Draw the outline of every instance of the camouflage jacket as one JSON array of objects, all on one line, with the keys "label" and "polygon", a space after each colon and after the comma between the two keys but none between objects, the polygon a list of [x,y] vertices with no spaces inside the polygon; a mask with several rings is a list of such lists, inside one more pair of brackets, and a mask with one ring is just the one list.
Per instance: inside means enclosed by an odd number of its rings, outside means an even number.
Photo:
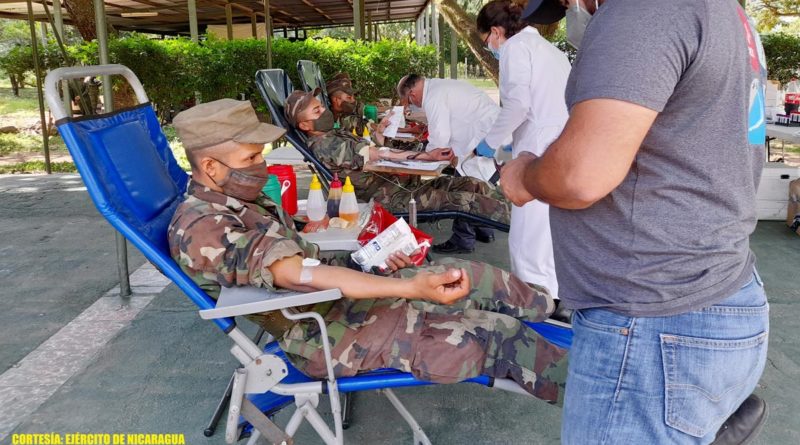
[{"label": "camouflage jacket", "polygon": [[[305,241],[300,237],[290,216],[263,194],[254,202],[244,202],[212,190],[190,180],[186,199],[177,209],[168,230],[168,239],[171,256],[194,282],[214,299],[218,298],[220,287],[253,286],[276,290],[269,267],[274,261],[297,255],[310,258],[320,258],[319,246]],[[271,333],[279,333],[290,325],[277,311],[271,315],[277,327]],[[329,264],[342,263],[340,258],[325,257],[320,259]],[[314,310],[324,312],[324,308],[315,307]]]},{"label": "camouflage jacket", "polygon": [[378,175],[363,171],[364,163],[364,157],[358,153],[370,144],[367,140],[352,135],[342,130],[333,130],[321,135],[308,137],[308,146],[320,161],[333,172],[338,173],[340,178],[350,176],[358,198],[363,201],[367,201],[379,193],[381,189],[392,188],[398,184],[403,187],[414,187],[414,183],[418,181],[418,177],[403,175],[382,174]]},{"label": "camouflage jacket", "polygon": [[335,121],[338,125],[338,129],[343,130],[352,135],[354,128],[358,136],[363,135],[365,127],[369,121],[364,115],[364,104],[360,102],[357,102],[354,109],[353,113],[350,114],[334,115]]}]

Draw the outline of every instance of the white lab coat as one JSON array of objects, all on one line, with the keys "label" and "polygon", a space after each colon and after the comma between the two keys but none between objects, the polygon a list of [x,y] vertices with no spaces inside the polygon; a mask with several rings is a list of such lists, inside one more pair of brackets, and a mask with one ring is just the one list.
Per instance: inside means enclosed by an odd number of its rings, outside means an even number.
[{"label": "white lab coat", "polygon": [[[566,55],[541,36],[535,28],[527,27],[506,41],[500,50],[500,93],[502,108],[490,131],[485,137],[487,144],[494,148],[500,147],[508,136],[512,134],[513,158],[525,150],[541,156],[547,148],[560,134],[568,118],[568,112],[565,101],[565,90],[571,67]],[[546,286],[555,297],[559,293],[555,270],[549,218],[549,206],[539,201],[533,201],[521,207],[513,206],[509,238],[512,272],[525,281]]]},{"label": "white lab coat", "polygon": [[449,79],[425,79],[424,83],[422,104],[428,123],[428,150],[446,147],[451,147],[458,158],[457,168],[461,174],[488,181],[497,169],[491,159],[473,157],[469,162],[471,168],[465,168],[464,161],[470,158],[472,151],[486,135],[500,113],[500,108],[486,93],[464,81]]}]

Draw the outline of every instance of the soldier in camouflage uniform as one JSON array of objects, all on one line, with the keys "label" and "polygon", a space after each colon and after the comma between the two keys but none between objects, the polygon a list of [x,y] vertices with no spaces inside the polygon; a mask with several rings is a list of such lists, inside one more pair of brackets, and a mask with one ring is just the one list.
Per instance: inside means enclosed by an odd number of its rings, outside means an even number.
[{"label": "soldier in camouflage uniform", "polygon": [[[331,103],[331,111],[334,117],[334,128],[339,129],[349,134],[363,135],[366,128],[372,133],[376,125],[371,125],[364,112],[365,104],[357,100],[351,78],[345,73],[339,73],[326,83],[326,90]],[[408,141],[386,138],[384,144],[389,147],[404,150],[423,151],[425,145],[417,141]],[[382,122],[383,127],[387,124]]]},{"label": "soldier in camouflage uniform", "polygon": [[364,104],[356,99],[352,84],[352,81],[346,73],[339,73],[326,83],[326,88],[331,104],[331,110],[334,117],[335,127],[352,134],[354,130],[358,136],[362,136],[369,121],[364,114]]},{"label": "soldier in camouflage uniform", "polygon": [[[171,254],[183,271],[214,298],[218,297],[220,286],[255,286],[273,290],[284,289],[303,291],[340,288],[345,298],[300,309],[316,311],[324,318],[332,349],[334,372],[339,376],[350,376],[369,369],[392,367],[413,373],[418,378],[447,384],[483,374],[516,380],[529,393],[554,404],[562,401],[567,365],[566,351],[549,343],[521,321],[541,321],[553,310],[553,301],[546,289],[527,285],[509,273],[481,263],[449,259],[428,267],[408,268],[408,258],[395,257],[392,277],[382,277],[324,263],[305,271],[302,259],[320,257],[319,248],[299,237],[291,218],[259,190],[266,180],[265,164],[261,153],[264,143],[279,138],[283,131],[258,121],[250,103],[226,99],[199,105],[180,114],[173,120],[193,169],[186,200],[179,206],[169,228],[168,238]],[[327,375],[319,328],[313,320],[289,321],[274,311],[251,317],[277,338],[292,363],[308,376],[321,377]]]},{"label": "soldier in camouflage uniform", "polygon": [[[418,152],[378,149],[365,140],[341,130],[333,130],[332,113],[324,108],[312,93],[295,91],[288,98],[284,109],[288,122],[308,135],[308,145],[320,161],[341,177],[350,176],[358,199],[365,201],[373,198],[393,213],[407,211],[408,203],[413,193],[419,211],[460,211],[482,216],[508,224],[510,216],[509,203],[494,186],[474,178],[443,176],[425,182],[415,175],[398,175],[368,172],[362,170],[368,159],[417,160],[453,160],[452,149],[438,149],[427,152]],[[382,133],[378,131],[372,135],[379,145],[383,144]]]}]

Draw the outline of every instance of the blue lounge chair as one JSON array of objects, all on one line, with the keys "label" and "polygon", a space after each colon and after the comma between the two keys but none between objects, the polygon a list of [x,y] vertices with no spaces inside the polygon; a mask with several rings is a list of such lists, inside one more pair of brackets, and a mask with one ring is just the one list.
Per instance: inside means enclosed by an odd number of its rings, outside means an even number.
[{"label": "blue lounge chair", "polygon": [[[49,73],[45,81],[46,99],[56,121],[57,128],[69,150],[91,198],[102,216],[134,245],[166,276],[198,306],[201,318],[213,321],[234,343],[231,352],[243,365],[235,370],[225,437],[229,444],[243,437],[243,433],[252,432],[251,444],[261,435],[274,443],[289,442],[303,420],[307,420],[326,444],[343,444],[340,393],[380,389],[414,430],[415,443],[430,444],[425,434],[391,390],[396,387],[428,385],[432,383],[417,380],[410,374],[388,369],[337,379],[333,374],[325,325],[318,313],[296,313],[292,307],[342,298],[338,289],[304,294],[290,292],[268,293],[262,289],[246,287],[224,288],[215,302],[191,280],[170,257],[167,239],[167,228],[175,210],[182,201],[189,177],[177,164],[141,84],[129,69],[121,65],[60,68]],[[328,369],[328,379],[311,379],[293,368],[274,341],[261,348],[238,328],[233,317],[278,309],[289,319],[314,318],[320,325]],[[73,118],[66,116],[57,88],[58,82],[63,79],[102,75],[123,75],[135,90],[139,105],[102,115]],[[554,344],[568,348],[571,341],[571,329],[554,321],[529,325]],[[468,381],[527,395],[515,382],[482,376]],[[320,394],[328,394],[335,428],[329,427],[316,410]],[[282,428],[273,423],[268,416],[292,404],[297,406],[290,421]]]},{"label": "blue lounge chair", "polygon": [[321,101],[323,105],[330,109],[331,106],[330,99],[327,92],[326,84],[323,78],[320,70],[318,66],[315,62],[307,60],[299,60],[297,63],[297,69],[301,82],[304,91],[308,92],[312,91],[316,88],[320,88],[320,95],[316,97]]}]

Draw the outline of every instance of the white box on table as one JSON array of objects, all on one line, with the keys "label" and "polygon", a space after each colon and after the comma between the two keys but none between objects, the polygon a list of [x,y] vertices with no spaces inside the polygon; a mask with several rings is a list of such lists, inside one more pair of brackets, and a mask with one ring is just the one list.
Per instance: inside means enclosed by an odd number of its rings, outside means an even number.
[{"label": "white box on table", "polygon": [[794,179],[800,178],[800,168],[777,162],[769,162],[764,164],[762,175],[757,194],[757,212],[759,220],[785,220],[788,203],[789,183]]}]

